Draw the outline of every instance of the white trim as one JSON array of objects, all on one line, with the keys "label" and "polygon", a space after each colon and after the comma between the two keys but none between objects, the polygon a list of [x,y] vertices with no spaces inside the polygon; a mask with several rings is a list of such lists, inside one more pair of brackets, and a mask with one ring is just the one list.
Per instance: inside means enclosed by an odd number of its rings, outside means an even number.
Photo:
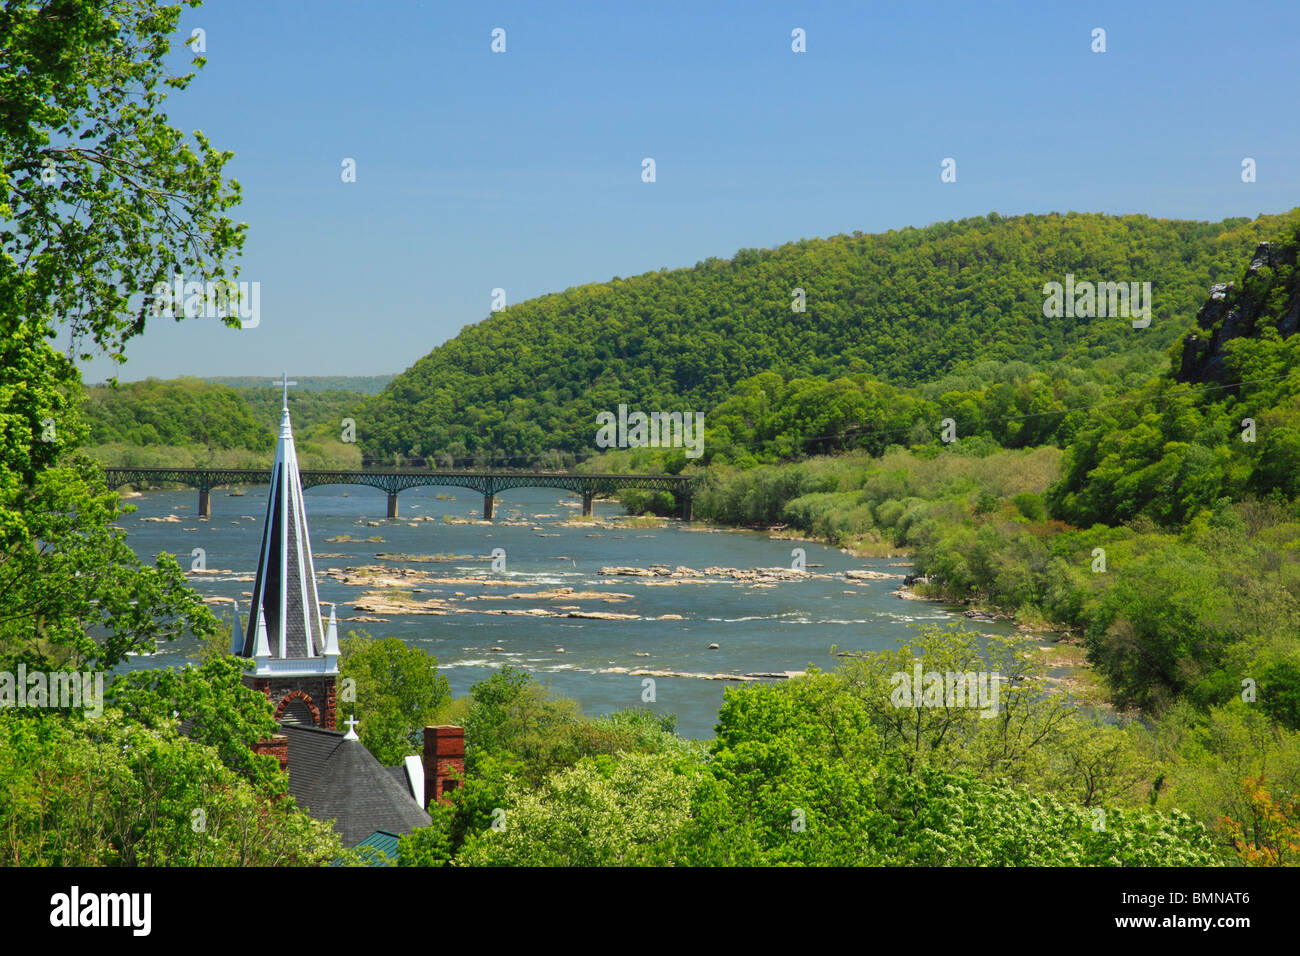
[{"label": "white trim", "polygon": [[287,425],[288,414],[286,408],[282,422],[282,436],[277,448],[277,471],[281,477],[279,490],[280,500],[281,522],[279,541],[279,565],[281,572],[281,598],[278,609],[279,637],[279,659],[287,658],[287,603],[285,591],[287,583],[284,574],[288,556],[287,547],[287,528],[285,522],[291,519],[288,506],[290,482],[284,453],[285,449],[284,435]]},{"label": "white trim", "polygon": [[270,506],[278,484],[278,471],[273,467],[268,498],[268,508],[264,529],[264,540],[259,557],[260,582],[258,591],[253,597],[253,604],[250,608],[250,623],[253,633],[253,643],[249,653],[255,654],[257,634],[256,621],[263,616],[267,584],[267,576],[266,572],[273,543],[271,521],[273,510]]},{"label": "white trim", "polygon": [[245,639],[245,635],[239,621],[238,600],[235,600],[233,608],[233,614],[234,618],[232,626],[230,653],[237,656],[242,656]]},{"label": "white trim", "polygon": [[263,610],[259,607],[255,640],[253,650],[254,657],[258,662],[259,671],[264,664],[271,661],[265,617]]},{"label": "white trim", "polygon": [[425,806],[425,771],[420,755],[410,755],[404,758],[404,766],[411,791],[416,802],[422,810]]},{"label": "white trim", "polygon": [[302,566],[306,575],[305,600],[305,612],[307,616],[308,654],[312,656],[324,655],[326,636],[324,630],[324,623],[320,610],[320,602],[311,548],[309,525],[305,505],[305,497],[297,464],[295,450],[295,487],[299,503],[301,518],[299,542],[304,558]]},{"label": "white trim", "polygon": [[287,659],[265,658],[258,661],[255,673],[260,676],[267,675],[292,676],[336,676],[338,672],[336,668],[332,670],[322,658],[304,659]]}]

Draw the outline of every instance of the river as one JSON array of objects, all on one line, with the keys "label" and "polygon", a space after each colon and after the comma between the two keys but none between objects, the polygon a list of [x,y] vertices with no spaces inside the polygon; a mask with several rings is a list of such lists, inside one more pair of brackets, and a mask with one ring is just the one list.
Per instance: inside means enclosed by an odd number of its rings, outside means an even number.
[{"label": "river", "polygon": [[[360,628],[377,637],[393,636],[431,652],[456,695],[506,663],[526,669],[593,715],[633,706],[677,714],[680,734],[710,738],[727,681],[695,677],[654,676],[654,702],[646,702],[645,676],[610,671],[654,670],[696,675],[776,673],[835,667],[831,646],[850,651],[893,648],[915,622],[951,620],[960,609],[891,596],[908,569],[902,559],[860,559],[816,543],[774,539],[768,534],[665,522],[662,527],[594,527],[576,523],[580,499],[547,489],[518,489],[498,497],[494,524],[475,523],[482,497],[459,489],[417,488],[401,493],[399,519],[384,519],[386,496],[366,487],[323,487],[305,493],[320,599],[337,603],[341,634]],[[137,510],[119,520],[135,553],[150,563],[158,552],[168,551],[189,570],[195,548],[203,548],[208,573],[189,575],[194,586],[219,614],[229,614],[234,599],[246,619],[265,506],[266,487],[252,487],[243,496],[214,491],[210,519],[198,519],[195,491],[153,491],[129,499]],[[375,613],[354,608],[367,588],[340,580],[344,569],[364,566],[407,569],[442,578],[479,578],[483,583],[422,583],[405,588],[416,601],[433,601],[453,610],[439,615]],[[602,567],[790,568],[793,548],[805,549],[808,577],[761,584],[714,572],[691,579],[601,575]],[[197,647],[192,637],[130,659],[126,668],[174,666],[192,659]],[[623,510],[615,502],[595,502],[596,518],[616,524]],[[854,581],[844,576],[855,569],[899,575],[901,579]],[[572,618],[572,611],[636,615],[626,620]],[[434,562],[376,558],[377,554],[438,557]],[[505,572],[492,570],[492,551],[505,551]],[[982,631],[1008,633],[1008,623],[980,622]],[[532,598],[562,588],[580,592],[574,597]],[[386,622],[348,620],[357,617],[384,617]],[[506,610],[549,615],[502,614]]]}]

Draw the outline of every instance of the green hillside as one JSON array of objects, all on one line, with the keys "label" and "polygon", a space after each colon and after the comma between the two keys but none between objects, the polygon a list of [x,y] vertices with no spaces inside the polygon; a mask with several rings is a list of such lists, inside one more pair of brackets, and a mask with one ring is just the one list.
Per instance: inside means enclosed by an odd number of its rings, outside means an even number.
[{"label": "green hillside", "polygon": [[[152,380],[86,387],[81,411],[89,430],[83,447],[92,458],[105,465],[147,467],[192,467],[211,464],[226,467],[265,467],[271,461],[281,413],[282,391],[270,387],[236,388],[199,379],[183,377],[171,380]],[[291,393],[290,404],[299,454],[304,467],[360,467],[360,456],[356,444],[343,441],[343,419],[359,420],[365,396],[358,392],[311,390]]]},{"label": "green hillside", "polygon": [[194,379],[162,380],[151,378],[140,382],[122,383],[117,386],[99,385],[87,387],[82,412],[89,429],[88,444],[95,445],[118,443],[145,446],[199,444],[222,450],[244,448],[268,453],[274,446],[275,434],[256,419],[238,393],[231,388]]},{"label": "green hillside", "polygon": [[[990,216],[878,234],[803,240],[771,250],[741,250],[730,261],[712,258],[686,269],[666,270],[569,289],[515,305],[473,326],[421,359],[384,389],[357,423],[366,456],[464,454],[494,448],[497,459],[531,460],[550,448],[582,457],[594,453],[595,413],[626,403],[635,408],[710,412],[732,386],[765,371],[788,377],[866,374],[898,386],[924,383],[978,361],[1042,363],[1057,360],[1123,365],[1150,374],[1165,367],[1164,351],[1190,328],[1211,284],[1233,278],[1257,242],[1282,230],[1292,214],[1209,223],[1094,214]],[[1151,282],[1153,302],[1151,327],[1136,331],[1125,318],[1044,318],[1044,285],[1071,274],[1081,281]],[[795,288],[805,290],[806,312],[791,309]]]},{"label": "green hillside", "polygon": [[[360,391],[324,390],[294,392],[291,388],[289,402],[292,419],[296,433],[319,429],[338,437],[342,429],[342,421],[348,417],[359,423],[365,397]],[[278,430],[283,402],[281,389],[267,388],[237,388],[235,390],[254,419],[272,435]]]},{"label": "green hillside", "polygon": [[[1215,289],[1188,337],[1170,348],[1172,367],[1139,386],[1062,415],[1050,405],[1067,379],[1045,379],[1037,372],[1018,383],[992,382],[965,413],[959,441],[873,449],[866,442],[846,453],[767,464],[770,449],[784,440],[785,458],[800,458],[797,438],[768,423],[798,418],[808,395],[822,394],[824,408],[873,408],[881,422],[938,415],[938,408],[919,409],[916,397],[857,381],[755,379],[728,401],[718,435],[765,440],[738,446],[721,440],[695,509],[698,517],[732,524],[781,525],[849,548],[884,553],[911,551],[926,595],[1001,610],[1020,621],[1049,622],[1080,637],[1112,703],[1159,715],[1183,703],[1199,708],[1224,707],[1241,698],[1243,681],[1259,686],[1263,712],[1291,732],[1286,747],[1300,747],[1300,542],[1300,339],[1293,325],[1300,314],[1300,228],[1292,227],[1258,252],[1226,289]],[[1060,422],[1051,447],[1029,447],[998,432],[1006,422]],[[1047,395],[1031,417],[986,416],[1002,392]],[[601,467],[661,467],[670,452],[639,448],[604,457]],[[1283,774],[1289,788],[1300,778],[1300,749],[1293,750]],[[628,500],[633,510],[672,505],[640,492]],[[1222,369],[1223,384],[1197,382],[1213,366]],[[751,404],[763,414],[738,414]]]}]

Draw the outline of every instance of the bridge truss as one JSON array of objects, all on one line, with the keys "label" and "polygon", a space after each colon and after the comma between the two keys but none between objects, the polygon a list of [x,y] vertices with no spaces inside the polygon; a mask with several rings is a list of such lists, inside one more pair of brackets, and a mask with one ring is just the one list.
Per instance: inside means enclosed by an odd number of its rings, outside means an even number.
[{"label": "bridge truss", "polygon": [[[584,515],[591,515],[594,498],[611,496],[621,489],[634,488],[672,494],[684,520],[690,520],[695,478],[687,476],[632,474],[585,474],[569,472],[525,471],[450,471],[416,470],[371,471],[301,470],[302,488],[345,484],[375,487],[388,495],[388,517],[397,517],[397,496],[401,491],[424,486],[458,487],[479,492],[484,496],[483,518],[490,520],[493,515],[494,497],[501,492],[518,488],[552,488],[581,494]],[[106,467],[105,472],[109,487],[131,486],[145,488],[166,484],[177,484],[199,489],[199,516],[210,516],[210,490],[220,487],[270,484],[270,469],[150,468]]]}]

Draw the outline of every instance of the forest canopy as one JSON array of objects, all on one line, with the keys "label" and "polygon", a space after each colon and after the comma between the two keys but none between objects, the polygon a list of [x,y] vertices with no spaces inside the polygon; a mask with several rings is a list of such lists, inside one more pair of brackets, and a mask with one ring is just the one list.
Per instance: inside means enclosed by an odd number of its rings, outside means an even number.
[{"label": "forest canopy", "polygon": [[[1212,223],[1078,213],[1005,217],[993,215],[881,233],[799,240],[771,250],[741,250],[730,260],[711,258],[694,266],[576,287],[516,304],[464,330],[397,377],[372,401],[358,424],[358,438],[366,457],[447,455],[513,464],[526,464],[552,450],[580,459],[594,453],[595,415],[625,402],[636,409],[713,412],[737,383],[769,371],[783,378],[869,376],[897,387],[920,385],[980,362],[1092,365],[1152,373],[1165,365],[1164,352],[1188,330],[1212,283],[1235,279],[1247,254],[1299,215],[1293,213]],[[1043,287],[1071,275],[1087,281],[1150,282],[1154,301],[1150,326],[1138,331],[1124,317],[1045,317]]]}]

